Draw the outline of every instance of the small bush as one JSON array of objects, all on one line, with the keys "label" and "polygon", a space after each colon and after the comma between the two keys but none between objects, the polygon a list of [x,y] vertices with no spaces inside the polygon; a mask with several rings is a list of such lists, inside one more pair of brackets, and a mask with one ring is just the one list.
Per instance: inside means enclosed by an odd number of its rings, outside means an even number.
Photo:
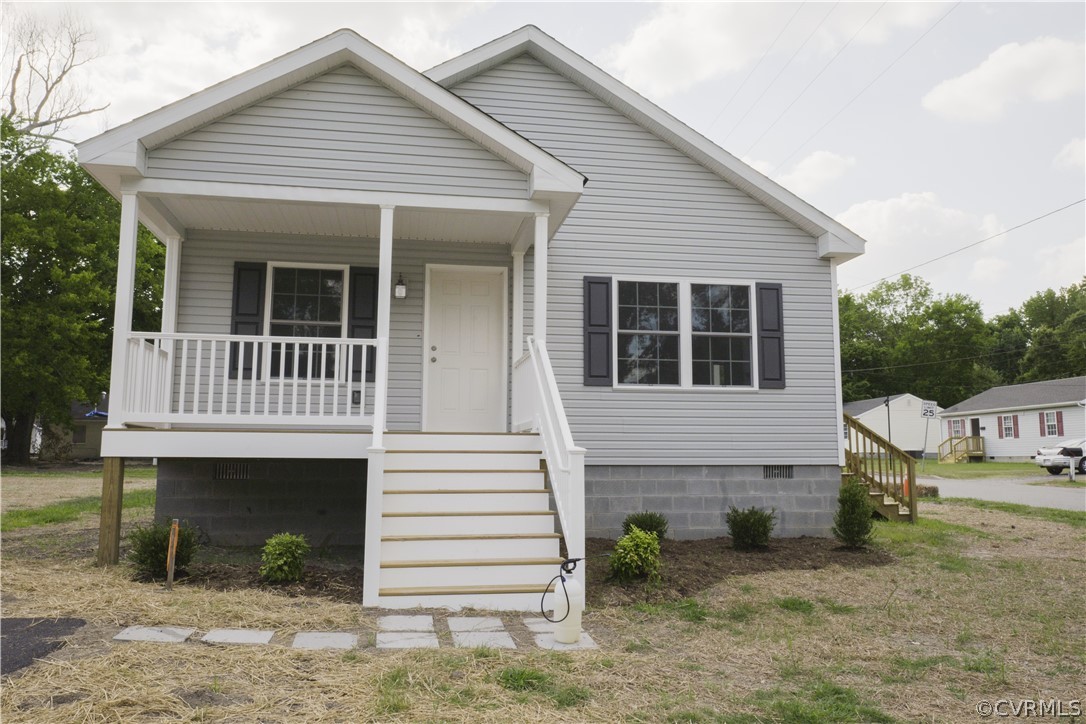
[{"label": "small bush", "polygon": [[268,582],[295,582],[301,579],[304,567],[305,559],[311,549],[304,536],[287,533],[281,533],[272,536],[267,540],[262,553],[262,563],[259,573]]},{"label": "small bush", "polygon": [[669,526],[667,518],[660,513],[649,511],[629,514],[623,522],[622,526],[623,534],[626,535],[630,533],[631,528],[636,527],[645,532],[656,533],[658,540],[662,541],[665,537]]},{"label": "small bush", "polygon": [[938,486],[930,485],[917,484],[916,489],[918,498],[934,498],[936,499],[940,497]]},{"label": "small bush", "polygon": [[660,583],[661,554],[659,540],[655,533],[650,533],[633,526],[627,534],[619,538],[610,557],[610,571],[613,578],[622,583],[628,583],[636,580],[647,579],[652,586]]},{"label": "small bush", "polygon": [[868,545],[872,540],[874,529],[872,515],[873,511],[868,488],[852,477],[841,486],[838,501],[838,510],[834,518],[833,535],[847,547],[857,549]]},{"label": "small bush", "polygon": [[775,509],[764,511],[753,507],[743,510],[731,506],[726,516],[726,520],[733,547],[737,550],[750,550],[768,547],[771,534],[775,524],[774,515]]},{"label": "small bush", "polygon": [[[170,534],[172,523],[164,521],[146,526],[138,525],[128,533],[127,540],[130,547],[128,557],[141,575],[151,579],[164,579],[167,575],[167,562]],[[197,530],[186,523],[181,521],[175,555],[175,572],[184,571],[192,559],[198,547]]]}]

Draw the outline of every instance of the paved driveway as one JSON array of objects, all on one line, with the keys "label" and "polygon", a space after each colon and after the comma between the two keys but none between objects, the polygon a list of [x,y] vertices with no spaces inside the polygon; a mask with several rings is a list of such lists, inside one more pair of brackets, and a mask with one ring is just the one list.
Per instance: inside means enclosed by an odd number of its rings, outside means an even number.
[{"label": "paved driveway", "polygon": [[[945,479],[927,478],[917,475],[921,483],[938,486],[941,497],[964,497],[1003,502],[1016,503],[1039,507],[1059,508],[1067,510],[1086,511],[1086,489],[1057,487],[1041,485],[1030,485],[1031,480],[994,478],[974,479]],[[1082,481],[1083,475],[1076,478]]]}]

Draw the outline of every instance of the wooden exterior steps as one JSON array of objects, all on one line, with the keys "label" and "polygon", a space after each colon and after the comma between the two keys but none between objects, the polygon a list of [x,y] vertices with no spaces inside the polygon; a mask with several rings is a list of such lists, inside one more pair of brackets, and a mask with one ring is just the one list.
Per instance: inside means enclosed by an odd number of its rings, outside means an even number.
[{"label": "wooden exterior steps", "polygon": [[841,479],[855,478],[868,487],[875,514],[891,521],[915,522],[917,518],[917,488],[915,460],[903,451],[850,415],[844,414],[844,420],[848,441],[845,453],[846,464]]},{"label": "wooden exterior steps", "polygon": [[439,438],[424,434],[390,434],[386,440],[388,452],[384,481],[378,597],[381,605],[398,608],[422,606],[489,608],[499,610],[538,610],[540,596],[559,569],[561,536],[555,532],[555,515],[550,506],[551,495],[541,463],[541,444],[538,434],[444,434]]}]

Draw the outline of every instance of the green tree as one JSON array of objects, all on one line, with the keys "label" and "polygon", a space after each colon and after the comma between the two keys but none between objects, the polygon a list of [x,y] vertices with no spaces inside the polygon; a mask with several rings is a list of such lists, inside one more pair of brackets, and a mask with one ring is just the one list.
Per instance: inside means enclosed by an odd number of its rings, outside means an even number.
[{"label": "green tree", "polygon": [[1086,374],[1086,279],[1078,284],[1056,291],[1050,289],[1040,292],[1024,302],[1021,308],[1021,316],[1025,319],[1030,331],[1029,348],[1021,359],[1019,381],[1039,381],[1071,377]]},{"label": "green tree", "polygon": [[[10,118],[0,120],[0,247],[0,322],[3,332],[0,411],[8,428],[8,460],[14,464],[28,461],[34,421],[44,425],[68,424],[71,402],[95,400],[108,384],[120,206],[69,157],[56,153],[29,134],[17,132]],[[158,329],[164,251],[148,232],[141,229],[138,248],[135,324],[146,330]]]}]

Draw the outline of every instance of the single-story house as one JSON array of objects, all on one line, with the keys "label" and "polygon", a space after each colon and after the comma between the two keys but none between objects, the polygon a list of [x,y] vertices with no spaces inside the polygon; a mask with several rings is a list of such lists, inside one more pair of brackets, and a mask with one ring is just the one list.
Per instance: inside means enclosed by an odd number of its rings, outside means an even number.
[{"label": "single-story house", "polygon": [[[78,160],[122,205],[110,414],[103,441],[108,486],[118,486],[115,461],[130,457],[159,458],[157,514],[196,521],[214,541],[254,544],[283,529],[306,533],[315,544],[365,544],[365,604],[398,607],[435,604],[532,609],[557,568],[560,535],[571,557],[583,555],[585,535],[614,536],[630,511],[658,510],[682,538],[722,535],[729,505],[776,508],[780,536],[826,535],[831,527],[843,459],[836,289],[837,265],[863,253],[864,239],[708,140],[545,33],[529,25],[421,74],[352,31],[344,29],[78,145]],[[132,331],[133,258],[137,224],[144,224],[167,246],[162,332]]]},{"label": "single-story house", "polygon": [[995,387],[943,410],[940,414],[942,437],[946,439],[979,438],[983,441],[984,457],[989,460],[1026,461],[1031,460],[1039,447],[1048,446],[1065,439],[1086,437],[1086,375],[1070,378]]},{"label": "single-story house", "polygon": [[102,434],[107,422],[109,406],[108,393],[103,393],[97,403],[72,402],[71,406],[69,426],[59,425],[52,426],[48,432],[49,444],[42,445],[41,456],[50,455],[62,460],[94,460],[101,457],[101,448]]},{"label": "single-story house", "polygon": [[[939,422],[933,417],[924,417],[922,413],[924,408],[922,399],[909,393],[898,394],[843,403],[844,413],[853,417],[870,429],[913,457],[919,459],[923,456],[924,451],[931,452],[936,449],[941,439]],[[936,405],[933,410],[937,413],[942,409]]]}]

